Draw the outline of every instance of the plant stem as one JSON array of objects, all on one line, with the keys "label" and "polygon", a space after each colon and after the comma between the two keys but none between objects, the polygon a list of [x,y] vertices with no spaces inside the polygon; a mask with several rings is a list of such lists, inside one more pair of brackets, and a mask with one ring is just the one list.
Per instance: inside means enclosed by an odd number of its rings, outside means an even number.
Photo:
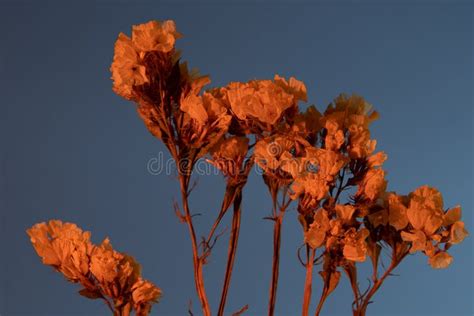
[{"label": "plant stem", "polygon": [[354,303],[356,310],[359,309],[360,301],[359,289],[357,284],[355,280],[351,279],[350,281],[352,290],[354,295]]},{"label": "plant stem", "polygon": [[210,316],[211,313],[204,285],[203,273],[202,272],[203,263],[199,255],[199,251],[196,236],[188,203],[188,188],[189,182],[188,175],[184,174],[179,176],[180,181],[180,185],[183,207],[185,215],[184,218],[189,230],[189,234],[191,239],[193,256],[194,277],[196,290],[200,301],[204,316]]},{"label": "plant stem", "polygon": [[330,275],[325,278],[323,288],[320,299],[318,303],[317,310],[316,308],[315,316],[319,316],[321,312],[323,306],[328,296],[328,291],[330,279]]},{"label": "plant stem", "polygon": [[227,184],[225,193],[224,198],[222,202],[221,208],[217,217],[215,220],[206,240],[206,243],[209,244],[214,236],[215,232],[221,221],[224,216],[232,203],[234,203],[234,202],[236,198],[237,190],[240,190],[240,195],[242,187],[238,187],[234,185]]},{"label": "plant stem", "polygon": [[304,289],[304,294],[302,312],[302,316],[308,316],[310,302],[311,298],[312,288],[312,280],[313,270],[314,262],[313,264],[315,254],[315,250],[311,249],[308,245],[306,246],[307,250],[307,254],[306,273]]},{"label": "plant stem", "polygon": [[281,243],[281,229],[282,221],[284,213],[280,211],[277,217],[275,218],[273,234],[273,251],[272,270],[272,274],[270,290],[269,304],[268,315],[271,316],[274,314],[275,305],[278,282],[279,272],[280,247]]},{"label": "plant stem", "polygon": [[225,276],[220,302],[218,313],[218,316],[223,316],[227,297],[230,284],[233,267],[237,248],[240,229],[241,215],[241,203],[242,195],[240,190],[235,197],[233,204],[233,210],[232,229],[230,238],[229,243]]},{"label": "plant stem", "polygon": [[385,280],[398,265],[409,252],[405,252],[398,260],[394,250],[392,253],[392,258],[391,263],[380,279],[375,280],[373,285],[368,293],[364,296],[361,304],[360,304],[359,308],[353,311],[353,316],[365,316],[367,308],[371,301],[371,299],[377,291],[381,286]]}]

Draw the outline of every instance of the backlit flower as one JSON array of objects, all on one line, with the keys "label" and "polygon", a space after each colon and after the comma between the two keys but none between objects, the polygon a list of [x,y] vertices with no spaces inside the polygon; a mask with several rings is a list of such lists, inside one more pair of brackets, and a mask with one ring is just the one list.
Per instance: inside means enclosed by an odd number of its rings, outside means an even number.
[{"label": "backlit flower", "polygon": [[273,129],[275,124],[282,118],[284,112],[291,108],[296,109],[297,101],[305,97],[305,89],[303,84],[295,79],[289,83],[279,76],[275,76],[275,80],[253,80],[245,83],[237,82],[233,82],[221,89],[214,90],[213,93],[220,96],[230,109],[244,129],[247,133],[256,128],[265,129]]},{"label": "backlit flower", "polygon": [[307,101],[307,91],[306,87],[302,81],[300,81],[293,77],[290,77],[289,81],[288,81],[284,78],[276,74],[274,77],[274,82],[279,86],[284,89],[287,93],[294,96],[295,100],[298,100]]},{"label": "backlit flower", "polygon": [[238,176],[241,172],[242,166],[248,150],[248,144],[249,140],[245,137],[240,137],[235,136],[228,138],[222,138],[217,144],[212,147],[210,151],[212,159],[208,160],[210,163],[214,165],[222,171],[224,175],[232,177]]},{"label": "backlit flower", "polygon": [[406,197],[400,196],[393,193],[389,193],[387,198],[388,202],[388,221],[391,226],[398,230],[404,229],[408,225],[409,221],[407,215],[407,208],[405,203]]},{"label": "backlit flower", "polygon": [[321,115],[319,111],[313,106],[309,106],[305,112],[301,112],[296,114],[294,118],[294,121],[290,128],[291,132],[301,136],[310,140],[312,140],[311,143],[315,143],[316,134],[320,131],[321,127],[320,119]]},{"label": "backlit flower", "polygon": [[359,188],[356,194],[358,196],[363,196],[368,199],[372,201],[376,200],[386,189],[387,182],[385,179],[385,174],[384,170],[380,169],[370,169],[364,176],[364,177],[359,185]]},{"label": "backlit flower", "polygon": [[338,151],[344,143],[345,141],[345,137],[343,129],[339,125],[336,121],[329,119],[327,119],[324,126],[326,129],[325,144],[325,148],[326,148],[333,151]]},{"label": "backlit flower", "polygon": [[449,242],[452,244],[457,244],[462,242],[468,235],[468,233],[464,226],[464,222],[458,221],[451,226],[450,233],[450,237]]},{"label": "backlit flower", "polygon": [[176,31],[176,27],[174,21],[168,20],[163,22],[155,21],[150,21],[146,23],[132,26],[132,40],[138,50],[145,52],[152,51],[157,51],[165,53],[169,52],[174,48],[175,40],[182,36]]},{"label": "backlit flower", "polygon": [[152,284],[143,281],[140,276],[140,266],[132,257],[118,252],[113,249],[108,239],[104,240],[100,246],[93,245],[90,241],[90,232],[84,232],[73,223],[64,223],[58,220],[52,220],[47,223],[40,223],[27,230],[28,234],[35,249],[45,265],[50,265],[63,274],[69,281],[81,284],[84,288],[78,292],[83,296],[91,299],[104,298],[111,298],[115,306],[121,306],[125,309],[135,308],[136,315],[147,316],[151,308],[151,303],[155,302],[162,292]]},{"label": "backlit flower", "polygon": [[319,209],[314,215],[313,222],[309,225],[309,229],[304,233],[305,241],[311,248],[315,249],[321,247],[325,242],[326,236],[326,232],[330,229],[329,220],[327,213],[327,211],[323,209]]},{"label": "backlit flower", "polygon": [[429,264],[435,269],[442,269],[446,268],[451,264],[453,260],[452,256],[451,256],[446,252],[441,251],[435,255],[429,258]]},{"label": "backlit flower", "polygon": [[429,235],[433,234],[443,223],[443,200],[439,191],[433,188],[426,186],[422,186],[410,194],[410,202],[407,214],[410,224],[416,229],[425,231]]},{"label": "backlit flower", "polygon": [[352,261],[361,262],[365,261],[367,252],[367,245],[365,241],[369,234],[369,232],[366,228],[362,228],[357,232],[354,227],[345,232],[344,241],[343,254],[346,259]]},{"label": "backlit flower", "polygon": [[132,99],[134,87],[142,85],[148,82],[148,79],[146,73],[146,69],[142,62],[142,59],[131,39],[121,32],[115,44],[113,61],[110,69],[112,73],[113,87],[113,91],[119,95],[127,99]]},{"label": "backlit flower", "polygon": [[133,303],[134,307],[137,312],[137,316],[146,315],[148,314],[151,308],[151,304],[157,302],[160,297],[161,297],[162,293],[160,289],[150,282],[146,280],[140,279],[132,286],[132,295]]},{"label": "backlit flower", "polygon": [[189,91],[185,91],[181,96],[180,105],[180,109],[184,114],[183,125],[180,132],[181,138],[188,146],[199,150],[198,158],[205,155],[209,149],[213,147],[224,135],[227,131],[231,122],[231,118],[226,108],[220,99],[216,98],[213,94],[206,92],[200,95],[199,93],[203,86],[209,82],[208,77],[196,77],[191,83]]},{"label": "backlit flower", "polygon": [[58,220],[52,220],[48,223],[40,223],[27,230],[30,239],[38,255],[41,257],[44,264],[53,266],[69,280],[73,282],[78,282],[89,272],[89,257],[93,249],[93,246],[90,241],[90,232],[84,232],[74,224],[70,223],[64,223]]}]

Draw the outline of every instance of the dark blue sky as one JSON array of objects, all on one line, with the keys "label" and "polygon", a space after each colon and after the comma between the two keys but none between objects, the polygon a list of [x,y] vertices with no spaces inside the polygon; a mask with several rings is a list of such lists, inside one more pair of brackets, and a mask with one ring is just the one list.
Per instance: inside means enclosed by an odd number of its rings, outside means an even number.
[{"label": "dark blue sky", "polygon": [[[133,105],[112,93],[109,69],[113,53],[113,44],[119,32],[129,33],[131,25],[154,19],[174,19],[185,37],[177,43],[189,64],[212,76],[214,86],[257,78],[272,78],[275,73],[285,76],[293,75],[307,84],[310,100],[321,110],[340,92],[357,93],[365,97],[381,114],[381,119],[373,124],[372,134],[389,158],[385,165],[390,190],[406,193],[425,183],[435,186],[443,193],[446,206],[462,205],[467,228],[472,232],[473,156],[473,6],[459,3],[452,5],[425,1],[409,5],[352,3],[309,5],[300,4],[194,5],[158,5],[153,2],[100,0],[71,6],[49,1],[39,5],[32,1],[0,3],[0,83],[1,101],[0,198],[1,220],[0,315],[107,315],[107,310],[101,302],[90,301],[76,294],[78,287],[68,283],[51,269],[42,265],[29,242],[24,230],[36,222],[56,218],[74,222],[92,233],[95,243],[108,236],[117,249],[134,255],[143,266],[143,276],[157,283],[164,291],[163,301],[154,308],[153,315],[185,315],[189,298],[198,306],[193,284],[190,246],[186,227],[179,223],[173,212],[172,199],[178,196],[178,185],[171,176],[149,174],[146,163],[164,151],[164,147],[150,135],[136,114]],[[473,243],[471,237],[450,251],[455,261],[447,270],[435,271],[428,266],[426,257],[420,254],[407,258],[396,271],[400,276],[388,279],[369,308],[369,315],[471,315],[473,311]],[[250,308],[248,315],[265,315],[271,264],[271,223],[261,219],[270,213],[270,203],[263,182],[254,174],[244,194],[242,228],[235,271],[227,310],[233,311],[248,303]],[[297,262],[296,251],[303,237],[293,208],[284,221],[281,272],[276,315],[296,315],[300,313],[305,270]],[[219,204],[223,181],[219,175],[199,178],[200,184],[191,199],[193,211],[205,213],[195,220],[201,233],[205,231]],[[205,270],[208,291],[213,308],[217,306],[227,244],[222,238]],[[352,295],[345,277],[326,305],[323,315],[349,315]],[[314,287],[317,292],[322,284],[316,276]]]}]

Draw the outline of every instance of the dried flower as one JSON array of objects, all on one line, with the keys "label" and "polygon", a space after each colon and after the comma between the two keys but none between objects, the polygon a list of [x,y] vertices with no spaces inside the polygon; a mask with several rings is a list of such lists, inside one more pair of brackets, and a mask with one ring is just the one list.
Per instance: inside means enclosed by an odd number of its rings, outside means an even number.
[{"label": "dried flower", "polygon": [[132,40],[138,50],[144,52],[153,51],[157,51],[165,53],[169,52],[174,48],[175,40],[182,36],[177,31],[174,21],[168,20],[163,22],[155,21],[150,21],[146,23],[132,26]]},{"label": "dried flower", "polygon": [[315,249],[320,247],[325,244],[326,237],[326,233],[328,232],[330,228],[328,214],[327,216],[327,211],[323,209],[319,209],[314,216],[313,221],[310,225],[308,230],[304,234],[305,239],[305,243],[307,243],[311,248]]},{"label": "dried flower", "polygon": [[451,256],[446,252],[441,251],[435,255],[429,258],[429,264],[435,269],[442,269],[446,268],[451,264],[453,260],[452,256]]},{"label": "dried flower", "polygon": [[152,303],[158,302],[158,299],[161,297],[162,293],[160,289],[154,286],[151,282],[141,279],[140,279],[132,286],[132,296],[134,309],[137,311],[137,316],[146,315],[150,312]]},{"label": "dried flower", "polygon": [[27,232],[36,251],[46,265],[50,265],[60,272],[71,282],[80,283],[84,288],[79,293],[84,296],[93,299],[100,298],[105,300],[111,306],[108,299],[112,300],[114,307],[124,315],[129,315],[130,309],[135,309],[138,315],[148,315],[152,303],[156,302],[162,291],[149,282],[141,279],[140,274],[140,266],[132,257],[118,252],[113,249],[108,239],[104,240],[100,246],[93,245],[90,241],[90,232],[84,232],[73,223],[64,223],[58,220],[52,220],[47,223],[40,223],[27,230]]},{"label": "dried flower", "polygon": [[293,109],[292,114],[296,108],[298,100],[305,99],[306,95],[304,84],[292,78],[288,84],[283,78],[276,75],[274,81],[270,80],[253,80],[246,83],[237,82],[233,82],[223,88],[213,90],[212,93],[222,98],[225,103],[239,122],[242,128],[248,133],[252,131],[267,130],[273,130],[278,122],[283,118],[283,114]]},{"label": "dried flower", "polygon": [[358,231],[357,232],[355,228],[351,228],[345,232],[344,239],[344,244],[343,251],[344,257],[348,260],[354,261],[361,262],[365,261],[367,252],[366,238],[369,236],[369,231],[365,228],[363,228]]},{"label": "dried flower", "polygon": [[41,257],[44,264],[52,266],[66,277],[70,282],[80,282],[89,271],[90,256],[94,246],[90,243],[90,232],[84,232],[73,223],[63,223],[58,220],[52,220],[48,223],[40,223],[27,230],[30,239],[38,255]]},{"label": "dried flower", "polygon": [[225,176],[235,177],[241,174],[243,163],[247,153],[248,149],[248,144],[249,140],[245,137],[241,137],[233,136],[233,137],[222,139],[210,150],[212,158],[213,159],[207,160],[214,165],[222,171]]},{"label": "dried flower", "polygon": [[148,79],[146,75],[146,69],[143,63],[142,57],[140,55],[131,39],[123,33],[120,33],[116,42],[115,46],[113,62],[110,69],[112,73],[113,87],[114,92],[126,99],[132,99],[133,95],[133,88],[144,84],[148,82]]},{"label": "dried flower", "polygon": [[356,196],[362,196],[372,201],[376,200],[386,189],[387,182],[385,179],[385,174],[384,170],[380,169],[370,169],[365,175],[360,184]]}]

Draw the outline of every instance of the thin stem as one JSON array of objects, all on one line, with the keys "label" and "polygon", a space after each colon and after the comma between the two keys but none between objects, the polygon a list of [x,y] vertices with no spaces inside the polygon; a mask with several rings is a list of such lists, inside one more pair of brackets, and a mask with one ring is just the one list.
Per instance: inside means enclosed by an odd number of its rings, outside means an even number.
[{"label": "thin stem", "polygon": [[226,190],[219,214],[214,222],[206,240],[206,244],[209,244],[214,235],[216,230],[227,211],[236,198],[237,190],[236,186],[231,185],[227,184]]},{"label": "thin stem", "polygon": [[339,180],[340,180],[337,192],[335,198],[336,203],[337,203],[340,193],[344,190],[347,185],[347,184],[343,186],[344,179],[345,175],[346,167],[344,167],[342,173],[342,175],[339,175]]},{"label": "thin stem", "polygon": [[279,275],[280,252],[281,244],[281,231],[283,218],[286,210],[289,206],[292,200],[290,199],[287,200],[287,193],[288,187],[284,186],[282,190],[282,200],[280,204],[278,202],[278,194],[280,187],[276,184],[269,187],[272,199],[273,205],[273,215],[272,219],[274,220],[273,239],[273,248],[272,271],[272,275],[270,289],[269,300],[268,315],[273,316],[275,308]]},{"label": "thin stem", "polygon": [[315,313],[315,316],[319,316],[321,312],[323,306],[327,298],[327,291],[324,289],[319,302]]},{"label": "thin stem", "polygon": [[275,218],[273,234],[273,249],[272,272],[272,276],[271,281],[269,302],[268,315],[273,316],[275,307],[277,288],[278,284],[279,270],[280,253],[281,237],[281,226],[284,212],[280,212],[280,214]]},{"label": "thin stem", "polygon": [[302,312],[302,316],[308,316],[312,290],[312,282],[313,270],[314,262],[313,264],[315,254],[315,250],[310,248],[307,244],[306,246],[307,257],[306,268],[306,273],[304,289],[304,294]]},{"label": "thin stem", "polygon": [[102,296],[101,299],[105,302],[109,309],[113,314],[114,310],[114,309],[109,301],[106,297]]},{"label": "thin stem", "polygon": [[398,265],[409,252],[404,253],[400,258],[397,258],[394,250],[392,253],[392,258],[391,263],[380,279],[375,280],[373,285],[369,292],[365,295],[359,308],[354,311],[354,316],[366,316],[366,311],[368,306],[371,301],[371,299],[384,282],[385,280]]},{"label": "thin stem", "polygon": [[317,310],[316,308],[315,316],[319,316],[321,312],[323,306],[327,298],[329,293],[329,289],[330,277],[331,277],[330,273],[327,273],[325,278],[324,279],[324,283],[323,288],[320,299],[318,303]]},{"label": "thin stem", "polygon": [[193,257],[194,277],[195,281],[195,285],[198,296],[200,300],[204,316],[210,316],[211,312],[205,290],[203,277],[202,270],[203,263],[199,255],[198,249],[198,245],[195,232],[191,214],[189,209],[188,200],[188,188],[189,180],[187,175],[179,175],[183,207],[185,215],[184,218],[189,230],[189,234],[191,238]]},{"label": "thin stem", "polygon": [[218,316],[223,316],[224,314],[225,306],[231,279],[232,272],[237,248],[240,229],[241,215],[241,200],[242,196],[240,190],[235,197],[234,201],[233,210],[232,229],[230,238],[229,243],[225,276],[220,302],[218,313]]},{"label": "thin stem", "polygon": [[351,279],[350,281],[352,290],[354,295],[354,304],[357,310],[358,309],[359,309],[360,304],[360,300],[359,289],[357,284],[355,280]]}]

